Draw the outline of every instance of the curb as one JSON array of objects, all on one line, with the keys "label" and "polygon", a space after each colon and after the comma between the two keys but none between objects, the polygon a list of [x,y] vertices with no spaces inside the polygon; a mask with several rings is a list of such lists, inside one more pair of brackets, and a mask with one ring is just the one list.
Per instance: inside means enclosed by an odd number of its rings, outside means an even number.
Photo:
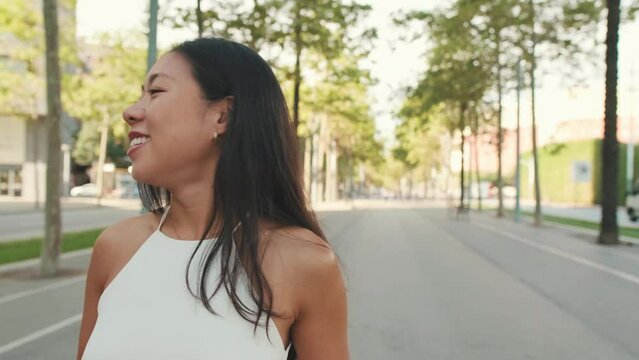
[{"label": "curb", "polygon": [[[574,231],[590,235],[596,236],[599,234],[596,230],[584,228],[580,227],[556,223],[548,221],[544,221],[544,225],[554,227],[560,228],[566,230]],[[619,239],[622,243],[625,242],[631,245],[639,245],[639,239],[619,234]]]},{"label": "curb", "polygon": [[[40,258],[34,258],[13,262],[0,265],[0,273],[4,273],[14,271],[26,269],[32,267],[36,267],[40,262]],[[93,248],[87,248],[85,249],[77,250],[61,254],[60,257],[61,260],[66,260],[85,255],[89,255],[93,252]]]},{"label": "curb", "polygon": [[[581,227],[580,226],[563,224],[547,220],[544,220],[542,226],[559,228],[564,230],[576,232],[584,234],[592,235],[596,237],[599,233],[595,230]],[[633,246],[635,245],[639,245],[639,239],[619,234],[619,240],[623,243]],[[525,220],[525,217],[522,217],[522,220],[519,224],[526,222],[531,223],[530,221]],[[478,214],[483,214],[483,212],[475,209],[471,209]],[[511,218],[506,218],[514,224],[518,224]],[[576,220],[580,220],[582,219],[570,218]]]}]

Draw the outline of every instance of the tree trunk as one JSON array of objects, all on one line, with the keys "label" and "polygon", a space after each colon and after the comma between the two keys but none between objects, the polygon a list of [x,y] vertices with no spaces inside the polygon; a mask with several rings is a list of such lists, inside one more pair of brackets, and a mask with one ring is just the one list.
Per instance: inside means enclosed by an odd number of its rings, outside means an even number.
[{"label": "tree trunk", "polygon": [[517,80],[516,95],[517,102],[516,119],[516,163],[515,178],[516,196],[514,214],[514,221],[519,222],[521,218],[521,209],[520,205],[521,193],[521,130],[520,122],[521,108],[521,70],[520,63],[518,60],[516,71]]},{"label": "tree trunk", "polygon": [[[34,206],[36,210],[41,210],[41,203],[40,180],[40,174],[38,164],[40,157],[40,151],[39,130],[34,132],[34,138],[32,150],[34,155],[34,171],[33,173],[34,179],[33,183],[35,184],[34,189],[35,199]],[[34,128],[39,129],[37,122],[39,121],[38,116],[38,109],[37,100],[34,94],[32,102],[33,111],[31,117],[31,121],[37,126]]]},{"label": "tree trunk", "polygon": [[196,14],[198,31],[198,37],[202,38],[203,34],[203,18],[201,8],[201,0],[197,0]]},{"label": "tree trunk", "polygon": [[532,25],[531,23],[532,40],[530,65],[531,93],[531,103],[532,125],[532,142],[533,164],[534,176],[535,196],[534,226],[541,226],[542,222],[540,185],[539,178],[538,153],[537,146],[537,132],[536,121],[535,82],[536,58],[536,45],[535,22],[535,17],[534,0],[530,0],[531,13]]},{"label": "tree trunk", "polygon": [[295,32],[295,59],[294,82],[294,90],[293,119],[295,130],[296,136],[299,123],[299,97],[301,82],[301,60],[302,48],[301,27],[300,10],[299,5],[296,14],[296,22],[294,30]]},{"label": "tree trunk", "polygon": [[100,145],[99,152],[97,175],[96,183],[97,191],[97,205],[101,207],[101,201],[103,197],[104,193],[104,167],[106,160],[106,156],[108,140],[109,122],[109,115],[105,108],[102,112],[103,119],[100,127],[101,135]]},{"label": "tree trunk", "polygon": [[496,47],[497,69],[497,79],[498,101],[498,111],[497,152],[498,160],[497,183],[498,206],[497,211],[497,217],[504,217],[503,192],[502,160],[503,131],[502,127],[503,99],[502,76],[502,65],[500,60],[501,56],[501,37],[499,32],[496,33]]},{"label": "tree trunk", "polygon": [[618,160],[617,119],[617,87],[618,65],[618,45],[620,13],[620,0],[608,0],[607,32],[606,43],[606,82],[605,105],[604,135],[602,151],[602,218],[598,243],[603,244],[619,244],[617,217],[617,192]]},{"label": "tree trunk", "polygon": [[149,20],[148,24],[149,26],[148,38],[147,65],[147,73],[149,72],[156,60],[157,56],[157,28],[158,6],[158,0],[150,0],[149,15]]},{"label": "tree trunk", "polygon": [[47,112],[48,137],[47,166],[46,201],[45,218],[45,236],[42,246],[40,272],[42,276],[53,276],[57,273],[59,265],[59,257],[61,250],[61,215],[60,196],[61,174],[61,150],[60,127],[62,108],[60,94],[60,72],[58,48],[58,36],[57,5],[56,0],[43,0],[43,14],[45,29],[46,53]]},{"label": "tree trunk", "polygon": [[479,117],[475,116],[474,120],[475,124],[475,130],[474,135],[475,139],[474,144],[475,170],[476,169],[477,192],[478,206],[478,210],[482,211],[482,203],[481,184],[478,149],[479,150],[478,144],[479,138]]},{"label": "tree trunk", "polygon": [[472,187],[473,181],[473,174],[472,172],[474,164],[473,151],[473,143],[475,142],[468,139],[469,143],[469,151],[468,158],[469,156],[468,167],[467,181],[469,189],[466,196],[467,198],[467,203],[469,209],[471,206],[473,195],[473,191]]},{"label": "tree trunk", "polygon": [[460,108],[460,119],[461,141],[461,165],[460,184],[461,188],[460,192],[460,196],[459,209],[464,209],[465,185],[465,175],[464,170],[465,172],[464,159],[465,137],[464,133],[465,123],[465,119],[466,105],[461,103]]}]

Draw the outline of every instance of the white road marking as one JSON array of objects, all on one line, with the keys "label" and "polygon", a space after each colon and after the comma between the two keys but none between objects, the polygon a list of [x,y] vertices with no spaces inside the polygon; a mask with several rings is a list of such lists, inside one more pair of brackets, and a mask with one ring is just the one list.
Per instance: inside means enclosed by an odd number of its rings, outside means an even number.
[{"label": "white road marking", "polygon": [[497,233],[519,242],[546,252],[583,265],[602,271],[611,275],[630,282],[636,285],[639,285],[639,277],[589,260],[559,249],[544,245],[517,235],[496,228],[490,225],[479,223],[473,223],[476,225],[489,231]]},{"label": "white road marking", "polygon": [[83,314],[77,314],[73,316],[57,323],[37,331],[21,338],[13,341],[0,347],[0,355],[1,355],[19,347],[43,337],[47,335],[71,325],[72,325],[81,320]]},{"label": "white road marking", "polygon": [[56,282],[55,283],[24,291],[0,297],[0,305],[12,301],[44,292],[71,285],[72,285],[85,280],[86,276],[82,275],[65,280]]}]

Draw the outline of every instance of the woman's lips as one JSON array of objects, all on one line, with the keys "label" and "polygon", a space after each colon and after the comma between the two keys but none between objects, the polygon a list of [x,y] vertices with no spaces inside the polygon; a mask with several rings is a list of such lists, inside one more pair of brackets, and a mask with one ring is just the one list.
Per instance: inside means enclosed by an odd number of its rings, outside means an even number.
[{"label": "woman's lips", "polygon": [[131,158],[134,153],[136,152],[148,143],[150,140],[145,143],[132,146],[127,150],[127,155]]}]

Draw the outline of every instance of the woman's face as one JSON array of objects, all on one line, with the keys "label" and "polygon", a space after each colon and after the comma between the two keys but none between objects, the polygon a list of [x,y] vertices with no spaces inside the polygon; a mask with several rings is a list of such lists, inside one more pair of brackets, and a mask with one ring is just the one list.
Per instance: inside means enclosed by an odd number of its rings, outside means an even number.
[{"label": "woman's face", "polygon": [[215,132],[219,135],[225,130],[220,120],[224,113],[221,105],[208,103],[204,98],[200,88],[191,72],[190,63],[180,53],[168,53],[159,59],[150,71],[142,87],[142,95],[139,100],[127,108],[123,114],[123,118],[130,126],[129,138],[132,142],[128,152],[133,164],[133,177],[138,181],[170,189],[172,185],[201,180],[212,176],[216,157]]}]

